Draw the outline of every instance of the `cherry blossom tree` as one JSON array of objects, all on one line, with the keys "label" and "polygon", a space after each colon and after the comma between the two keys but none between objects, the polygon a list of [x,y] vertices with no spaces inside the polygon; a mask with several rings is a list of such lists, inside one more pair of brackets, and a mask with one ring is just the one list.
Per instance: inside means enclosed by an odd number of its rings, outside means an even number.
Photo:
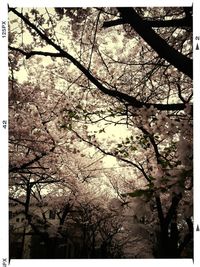
[{"label": "cherry blossom tree", "polygon": [[[133,210],[138,223],[143,224],[141,237],[154,245],[154,257],[167,258],[192,257],[191,245],[193,228],[192,205],[193,201],[192,146],[192,13],[192,8],[188,7],[144,8],[40,8],[25,9],[9,8],[10,24],[9,58],[10,66],[10,172],[11,198],[19,201],[18,197],[23,189],[25,193],[25,211],[27,215],[31,194],[42,196],[41,189],[50,190],[55,187],[70,188],[71,194],[79,188],[79,193],[95,175],[103,175],[109,178],[111,184],[124,207],[129,204],[128,211]],[[68,211],[79,203],[79,209],[84,208],[84,216],[99,217],[101,211],[98,204],[91,207],[87,200],[82,208],[77,198],[77,203],[68,201],[63,203],[63,211],[59,214],[60,223],[66,219]],[[104,172],[104,165],[94,165],[95,173],[88,167],[102,157],[108,160],[109,156],[115,158],[120,169],[131,168],[129,173]],[[95,232],[99,225],[99,219],[90,223],[88,246],[92,247],[91,240],[96,238]],[[123,126],[122,135],[112,135],[110,128],[116,132]],[[108,227],[109,221],[105,220],[107,229],[115,230],[115,226]],[[20,81],[20,76],[25,71],[26,76],[24,81]],[[153,225],[154,233],[148,231],[148,225]],[[81,223],[82,217],[75,217],[76,223]],[[101,228],[100,232],[103,238],[105,234]]]}]

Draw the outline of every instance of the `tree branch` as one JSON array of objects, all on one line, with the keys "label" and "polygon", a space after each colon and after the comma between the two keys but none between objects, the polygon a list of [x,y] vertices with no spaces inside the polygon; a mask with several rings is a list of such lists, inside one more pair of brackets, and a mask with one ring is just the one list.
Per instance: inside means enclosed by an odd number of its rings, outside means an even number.
[{"label": "tree branch", "polygon": [[145,128],[141,126],[142,127],[139,127],[140,130],[146,135],[147,135],[154,149],[155,155],[156,155],[157,163],[160,164],[160,162],[161,156],[159,152],[158,147],[154,139],[153,135],[148,132]]},{"label": "tree branch", "polygon": [[36,55],[46,56],[55,57],[61,57],[60,53],[47,52],[39,51],[35,51],[27,52],[19,48],[14,47],[10,46],[7,47],[10,49],[10,50],[18,52],[22,54],[27,58],[25,59],[28,59],[33,56]]},{"label": "tree branch", "polygon": [[179,256],[183,250],[188,244],[192,238],[193,236],[193,224],[191,219],[189,218],[186,219],[186,220],[188,227],[188,232],[185,236],[183,241],[182,242],[179,246],[178,250],[179,252]]},{"label": "tree branch", "polygon": [[[180,28],[188,27],[192,28],[192,18],[190,17],[186,17],[181,19],[161,20],[143,20],[146,24],[147,25],[150,27],[160,28],[161,27],[182,27]],[[102,27],[105,28],[107,28],[115,26],[122,25],[126,23],[128,23],[122,18],[114,20],[104,22]]]},{"label": "tree branch", "polygon": [[24,169],[28,167],[36,162],[37,162],[45,156],[49,154],[47,153],[53,152],[53,151],[55,148],[55,146],[53,147],[47,152],[42,153],[41,155],[37,156],[33,159],[28,162],[23,164],[20,166],[19,167],[10,165],[9,168],[9,172],[18,172],[20,170]]},{"label": "tree branch", "polygon": [[[109,96],[113,97],[117,99],[122,103],[126,102],[127,103],[131,106],[135,108],[140,108],[144,107],[149,108],[152,106],[157,109],[160,110],[169,110],[177,111],[185,109],[185,104],[183,103],[171,104],[162,104],[148,103],[142,102],[138,100],[134,97],[119,91],[109,89],[103,86],[91,73],[74,58],[72,59],[77,62],[77,65],[75,64],[85,75],[94,85],[96,85],[99,90],[105,94]],[[22,53],[27,59],[35,55],[47,56],[56,57],[64,57],[68,58],[65,54],[65,53],[69,54],[68,53],[64,51],[61,53],[53,53],[49,52],[37,51],[26,52],[18,48],[13,47],[9,45],[9,49]]]},{"label": "tree branch", "polygon": [[155,197],[156,201],[156,205],[158,214],[158,216],[160,223],[162,229],[164,226],[164,214],[163,213],[161,201],[159,196],[157,196]]},{"label": "tree branch", "polygon": [[151,183],[151,179],[148,177],[143,168],[142,168],[135,163],[129,160],[122,157],[116,155],[111,152],[106,151],[96,144],[93,143],[85,139],[78,134],[75,130],[71,129],[71,130],[78,138],[87,143],[90,145],[94,146],[96,148],[104,154],[107,155],[114,157],[119,160],[124,162],[130,165],[131,165],[140,171],[143,175],[146,180]]},{"label": "tree branch", "polygon": [[108,21],[106,21],[104,22],[102,27],[105,28],[107,28],[120,25],[125,24],[125,21],[121,18],[119,19]]},{"label": "tree branch", "polygon": [[184,55],[173,48],[173,47],[169,46],[167,42],[163,39],[144,21],[137,13],[133,8],[118,8],[119,13],[120,11],[121,16],[126,23],[129,23],[132,27],[147,43],[149,45],[157,52],[160,57],[165,59],[180,71],[189,76],[192,80],[193,76],[193,61]]},{"label": "tree branch", "polygon": [[180,195],[176,195],[172,197],[172,202],[167,214],[165,220],[166,227],[168,227],[168,226],[172,219],[175,213],[179,203],[182,197],[182,194],[178,194]]},{"label": "tree branch", "polygon": [[23,202],[18,199],[14,198],[10,196],[9,199],[22,205],[25,206],[25,202]]},{"label": "tree branch", "polygon": [[[107,88],[94,77],[89,70],[88,70],[77,60],[67,52],[63,50],[60,46],[56,44],[43,33],[32,23],[25,17],[15,9],[11,8],[12,12],[14,13],[18,16],[29,26],[37,32],[39,36],[43,39],[49,44],[53,46],[56,50],[60,52],[59,54],[55,53],[58,58],[60,53],[60,57],[63,57],[69,59],[96,87],[103,93],[109,96],[113,97],[117,99],[121,102],[124,103],[124,102],[136,108],[140,108],[144,107],[148,108],[152,106],[157,109],[160,110],[182,110],[186,107],[184,103],[172,104],[162,104],[146,103],[139,101],[134,97],[127,94],[119,91],[113,90]],[[48,56],[48,55],[52,56],[52,53],[38,51],[40,55]],[[37,51],[36,51],[32,51],[32,54],[36,55]],[[24,53],[27,57],[27,53],[23,51],[23,55]],[[30,52],[29,51],[28,56],[30,56]]]}]

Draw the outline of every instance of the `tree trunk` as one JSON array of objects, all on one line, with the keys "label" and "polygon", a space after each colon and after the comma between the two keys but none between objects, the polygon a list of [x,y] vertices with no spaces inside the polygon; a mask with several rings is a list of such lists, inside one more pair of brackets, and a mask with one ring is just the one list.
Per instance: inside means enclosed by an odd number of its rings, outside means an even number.
[{"label": "tree trunk", "polygon": [[123,20],[130,24],[135,31],[145,40],[147,44],[151,46],[160,57],[165,59],[180,71],[189,76],[192,80],[193,76],[193,64],[192,60],[176,50],[172,47],[153,30],[137,13],[133,8],[118,8],[119,11]]}]

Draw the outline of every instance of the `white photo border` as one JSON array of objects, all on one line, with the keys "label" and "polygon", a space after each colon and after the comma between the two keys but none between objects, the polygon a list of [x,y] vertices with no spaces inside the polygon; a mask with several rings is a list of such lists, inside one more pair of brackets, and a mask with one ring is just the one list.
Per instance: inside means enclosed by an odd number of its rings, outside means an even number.
[{"label": "white photo border", "polygon": [[10,264],[15,267],[32,266],[36,265],[39,267],[44,265],[53,266],[57,265],[62,266],[70,265],[73,266],[85,265],[90,266],[105,264],[111,264],[116,267],[121,266],[142,266],[146,264],[148,266],[158,266],[162,264],[185,267],[193,265],[200,266],[200,255],[199,251],[200,245],[200,232],[195,231],[198,224],[200,228],[200,193],[199,195],[200,185],[199,170],[198,166],[199,162],[200,134],[199,129],[200,121],[200,106],[198,102],[200,99],[200,50],[196,50],[197,42],[200,48],[200,40],[197,40],[200,35],[199,19],[200,13],[200,1],[196,0],[192,1],[186,0],[169,0],[165,1],[155,0],[123,0],[125,1],[117,0],[99,0],[101,1],[93,0],[88,1],[84,0],[63,1],[65,0],[50,1],[48,0],[43,1],[39,0],[32,1],[28,0],[11,0],[6,2],[2,1],[0,3],[0,10],[1,28],[3,24],[6,28],[6,37],[0,37],[0,69],[1,73],[0,78],[0,82],[1,86],[0,91],[0,143],[1,141],[0,164],[1,175],[0,182],[1,223],[0,232],[0,260],[3,267],[6,267],[9,263],[8,220],[8,134],[8,51],[8,44],[7,37],[8,29],[7,6],[14,7],[59,7],[63,6],[74,7],[121,6],[193,6],[194,13],[193,18],[194,23],[193,34],[194,78],[193,86],[194,90],[194,177],[194,262],[190,259],[173,260],[173,259],[166,260],[152,259],[138,260],[136,259],[108,260],[82,260],[12,260]]}]

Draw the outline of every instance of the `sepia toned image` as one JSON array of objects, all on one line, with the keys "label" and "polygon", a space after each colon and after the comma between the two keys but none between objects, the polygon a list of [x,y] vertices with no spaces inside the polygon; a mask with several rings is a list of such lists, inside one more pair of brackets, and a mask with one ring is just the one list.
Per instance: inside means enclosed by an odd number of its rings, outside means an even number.
[{"label": "sepia toned image", "polygon": [[178,259],[193,258],[193,67],[192,26],[193,10],[192,6],[182,7],[150,7],[100,7],[74,8],[60,7],[8,8],[9,117],[9,259]]}]

